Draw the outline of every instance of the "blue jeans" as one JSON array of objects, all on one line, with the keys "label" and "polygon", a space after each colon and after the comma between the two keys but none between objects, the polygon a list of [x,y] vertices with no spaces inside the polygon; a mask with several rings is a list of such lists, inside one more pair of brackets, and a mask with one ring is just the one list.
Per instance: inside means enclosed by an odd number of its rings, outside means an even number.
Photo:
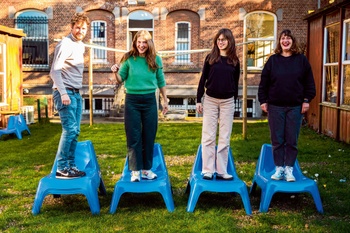
[{"label": "blue jeans", "polygon": [[60,117],[62,128],[62,132],[56,156],[57,160],[57,169],[62,170],[65,168],[75,167],[75,150],[77,145],[78,137],[80,133],[80,127],[82,111],[82,98],[80,94],[70,90],[67,90],[67,93],[71,101],[71,105],[63,105],[61,99],[60,93],[57,90],[53,92],[53,98],[55,106],[58,111]]},{"label": "blue jeans", "polygon": [[125,105],[125,128],[127,140],[127,145],[128,151],[127,155],[129,160],[129,170],[136,171],[143,169],[148,170],[152,168],[153,160],[153,150],[158,124],[158,114],[155,93],[149,94],[126,94]]},{"label": "blue jeans", "polygon": [[296,160],[298,152],[297,144],[301,126],[302,122],[303,115],[301,112],[301,106],[289,107],[282,107],[268,104],[268,120],[269,124],[271,141],[272,145],[275,166],[293,166]]}]

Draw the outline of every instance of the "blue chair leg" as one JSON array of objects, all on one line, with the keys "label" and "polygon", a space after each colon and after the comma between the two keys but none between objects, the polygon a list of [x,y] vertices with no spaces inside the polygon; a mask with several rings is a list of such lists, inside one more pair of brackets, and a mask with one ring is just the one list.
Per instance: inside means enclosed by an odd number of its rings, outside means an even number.
[{"label": "blue chair leg", "polygon": [[195,208],[195,207],[200,195],[202,192],[201,188],[200,187],[197,191],[197,187],[196,182],[191,189],[188,201],[187,208],[187,212],[193,212]]},{"label": "blue chair leg", "polygon": [[247,187],[242,187],[241,192],[241,198],[247,215],[252,215],[252,211],[249,197],[248,192],[246,188]]},{"label": "blue chair leg", "polygon": [[113,194],[113,195],[110,208],[110,213],[113,214],[115,213],[120,199],[124,192],[124,189],[122,188],[118,188],[120,187],[116,186],[114,191]]},{"label": "blue chair leg", "polygon": [[171,187],[167,186],[166,187],[165,186],[161,192],[160,192],[163,198],[167,208],[169,212],[173,212],[175,208],[174,206],[174,202],[172,196]]}]

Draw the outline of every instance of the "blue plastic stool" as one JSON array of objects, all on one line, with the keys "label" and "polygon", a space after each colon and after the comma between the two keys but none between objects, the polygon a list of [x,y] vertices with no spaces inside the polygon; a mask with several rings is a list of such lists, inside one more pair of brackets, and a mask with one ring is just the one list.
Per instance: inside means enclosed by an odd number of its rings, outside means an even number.
[{"label": "blue plastic stool", "polygon": [[78,168],[81,170],[86,172],[86,176],[74,179],[58,179],[55,177],[57,168],[57,162],[56,158],[50,174],[42,178],[39,183],[36,194],[32,210],[32,213],[35,215],[39,213],[44,199],[46,195],[52,194],[56,197],[62,194],[81,194],[85,195],[91,210],[92,214],[100,214],[100,206],[98,196],[98,188],[102,195],[106,195],[106,190],[102,178],[96,155],[91,141],[82,141],[77,144],[75,161]]},{"label": "blue plastic stool", "polygon": [[115,213],[121,196],[125,193],[142,193],[157,192],[161,193],[167,208],[169,212],[174,212],[174,203],[172,195],[172,190],[162,150],[161,145],[157,143],[154,144],[153,162],[152,171],[157,174],[157,178],[153,180],[140,179],[140,182],[131,182],[131,172],[128,168],[128,157],[126,159],[124,167],[121,178],[116,184],[114,190],[110,208],[110,212],[111,214]]},{"label": "blue plastic stool", "polygon": [[10,117],[9,115],[7,128],[3,129],[0,129],[0,137],[5,134],[16,134],[16,135],[18,139],[22,139],[22,133],[23,131],[27,131],[29,135],[31,134],[30,131],[22,114],[18,114],[20,115],[11,115]]},{"label": "blue plastic stool", "polygon": [[273,159],[272,148],[271,144],[264,144],[261,149],[260,155],[258,159],[256,168],[250,191],[251,194],[255,192],[256,186],[260,186],[261,190],[260,212],[267,212],[273,195],[278,192],[287,193],[302,193],[306,192],[311,194],[313,198],[317,208],[318,212],[323,213],[323,209],[321,200],[317,184],[315,181],[304,176],[300,168],[298,161],[295,162],[293,170],[293,174],[297,180],[294,182],[289,182],[282,180],[277,181],[270,178],[275,173],[275,167]]},{"label": "blue plastic stool", "polygon": [[199,145],[197,153],[195,160],[189,180],[187,188],[187,193],[190,189],[190,193],[187,206],[187,212],[193,212],[195,208],[197,202],[201,193],[205,191],[212,192],[233,192],[238,193],[241,197],[247,215],[252,215],[251,205],[246,184],[238,177],[234,164],[234,160],[232,154],[231,149],[229,149],[228,159],[228,163],[227,172],[233,176],[233,180],[222,180],[216,179],[216,175],[214,174],[213,180],[207,180],[203,179],[202,170],[202,149],[201,145]]}]

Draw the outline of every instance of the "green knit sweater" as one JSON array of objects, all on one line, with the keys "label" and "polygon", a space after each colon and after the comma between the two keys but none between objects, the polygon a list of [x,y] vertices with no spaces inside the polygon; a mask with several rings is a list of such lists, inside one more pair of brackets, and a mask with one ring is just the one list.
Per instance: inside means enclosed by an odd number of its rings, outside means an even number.
[{"label": "green knit sweater", "polygon": [[157,70],[153,71],[149,68],[145,58],[138,56],[136,57],[130,57],[125,61],[121,65],[118,73],[121,77],[126,89],[126,93],[131,94],[145,94],[154,93],[157,88],[161,88],[166,85],[165,78],[163,71],[162,59],[158,56],[156,56],[156,62],[158,66]]}]

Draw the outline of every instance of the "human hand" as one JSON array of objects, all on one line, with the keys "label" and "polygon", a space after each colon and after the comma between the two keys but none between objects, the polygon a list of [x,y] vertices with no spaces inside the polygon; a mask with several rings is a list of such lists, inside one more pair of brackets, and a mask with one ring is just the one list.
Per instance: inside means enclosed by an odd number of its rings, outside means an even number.
[{"label": "human hand", "polygon": [[266,103],[264,103],[260,105],[262,110],[263,111],[267,113],[268,111],[268,104]]},{"label": "human hand", "polygon": [[71,101],[69,96],[67,95],[69,94],[64,94],[62,95],[61,96],[61,101],[63,105],[70,105]]},{"label": "human hand", "polygon": [[307,112],[309,109],[309,103],[304,103],[302,104],[302,108],[301,112],[302,114]]},{"label": "human hand", "polygon": [[196,103],[196,111],[201,114],[203,113],[203,108],[202,103]]},{"label": "human hand", "polygon": [[165,100],[163,104],[162,108],[163,106],[162,114],[165,115],[168,111],[168,102],[166,101]]},{"label": "human hand", "polygon": [[111,68],[112,72],[118,72],[119,68],[119,65],[118,64],[114,64]]}]

